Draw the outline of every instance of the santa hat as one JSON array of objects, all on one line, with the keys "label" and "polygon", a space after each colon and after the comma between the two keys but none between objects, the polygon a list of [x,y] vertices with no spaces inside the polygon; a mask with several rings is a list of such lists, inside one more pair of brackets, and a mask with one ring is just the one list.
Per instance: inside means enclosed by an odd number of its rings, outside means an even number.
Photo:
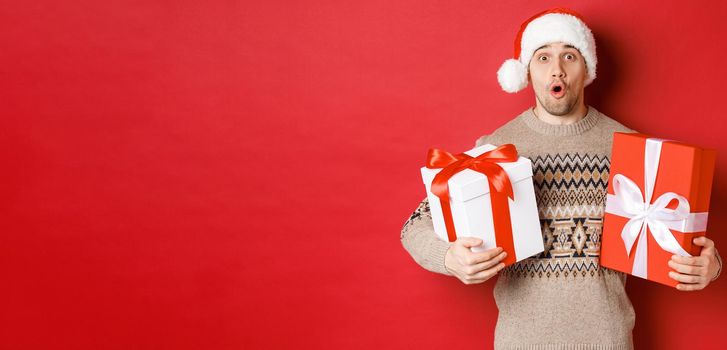
[{"label": "santa hat", "polygon": [[499,69],[497,73],[498,80],[503,90],[509,93],[515,93],[528,86],[528,65],[535,51],[542,46],[550,43],[561,42],[571,45],[578,49],[586,62],[587,74],[585,86],[589,85],[596,77],[596,68],[597,62],[595,41],[591,31],[586,25],[580,15],[573,11],[562,8],[555,8],[540,13],[530,18],[522,24],[515,40],[514,58],[506,60]]}]

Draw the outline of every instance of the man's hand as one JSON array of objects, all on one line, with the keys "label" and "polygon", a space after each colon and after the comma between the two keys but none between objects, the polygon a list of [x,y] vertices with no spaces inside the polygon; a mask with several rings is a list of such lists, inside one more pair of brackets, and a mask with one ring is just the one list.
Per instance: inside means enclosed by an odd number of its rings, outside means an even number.
[{"label": "man's hand", "polygon": [[714,246],[714,242],[708,238],[701,236],[693,239],[693,243],[703,247],[699,256],[689,257],[685,257],[673,255],[671,261],[667,262],[669,266],[676,271],[670,271],[669,276],[673,279],[682,283],[677,284],[676,289],[683,291],[693,291],[700,290],[706,287],[717,274],[720,267],[716,255],[716,250]]},{"label": "man's hand", "polygon": [[471,237],[459,237],[450,247],[447,252],[445,258],[445,268],[465,284],[476,284],[484,282],[497,274],[505,265],[500,261],[505,258],[507,254],[502,248],[496,247],[482,252],[474,253],[469,248],[479,246],[484,242],[480,239]]}]

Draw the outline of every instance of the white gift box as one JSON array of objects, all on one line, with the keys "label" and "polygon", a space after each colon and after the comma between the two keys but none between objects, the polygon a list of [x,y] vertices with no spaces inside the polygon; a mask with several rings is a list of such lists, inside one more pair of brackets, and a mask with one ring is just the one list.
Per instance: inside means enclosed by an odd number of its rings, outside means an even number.
[{"label": "white gift box", "polygon": [[[464,169],[451,177],[448,182],[452,215],[457,237],[475,237],[483,240],[483,246],[471,248],[473,252],[483,251],[498,246],[493,224],[489,184],[486,175],[470,169]],[[532,178],[532,162],[524,157],[518,157],[517,162],[506,162],[498,163],[507,173],[513,188],[514,200],[508,198],[516,262],[544,251],[544,248]],[[431,192],[431,184],[435,176],[442,169],[430,169],[422,166],[421,171],[430,206],[434,229],[440,240],[449,241],[439,198]],[[468,156],[476,157],[497,147],[489,143],[464,152]]]}]

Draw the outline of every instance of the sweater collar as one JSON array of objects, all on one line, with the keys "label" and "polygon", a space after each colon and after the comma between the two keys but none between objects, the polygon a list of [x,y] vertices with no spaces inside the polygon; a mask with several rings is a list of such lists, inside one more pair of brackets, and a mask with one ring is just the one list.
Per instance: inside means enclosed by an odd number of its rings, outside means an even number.
[{"label": "sweater collar", "polygon": [[539,119],[534,113],[532,107],[522,113],[521,119],[528,127],[541,134],[556,136],[568,136],[582,134],[595,126],[600,118],[600,114],[596,109],[591,106],[587,106],[588,111],[585,117],[574,123],[566,125],[556,125],[547,123]]}]

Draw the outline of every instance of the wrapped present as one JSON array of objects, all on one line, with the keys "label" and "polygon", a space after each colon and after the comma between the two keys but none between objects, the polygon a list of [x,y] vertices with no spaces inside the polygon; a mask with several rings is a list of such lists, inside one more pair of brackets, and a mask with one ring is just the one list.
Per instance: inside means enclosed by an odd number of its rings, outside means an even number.
[{"label": "wrapped present", "polygon": [[458,237],[475,237],[484,240],[482,246],[471,248],[475,252],[501,246],[508,255],[503,261],[506,266],[529,257],[544,250],[532,178],[532,165],[530,159],[519,157],[515,146],[508,144],[497,147],[487,144],[460,154],[454,155],[440,149],[431,149],[428,154],[427,165],[421,169],[422,177],[426,188],[432,215],[434,230],[440,239],[452,242]]},{"label": "wrapped present", "polygon": [[614,133],[612,155],[602,238],[601,265],[612,269],[671,286],[676,286],[679,282],[669,277],[668,272],[672,269],[667,265],[672,255],[691,256],[700,255],[701,247],[693,244],[693,238],[704,235],[706,230],[709,204],[716,155],[714,151],[700,148],[692,145],[650,137],[646,135],[634,133]]}]

